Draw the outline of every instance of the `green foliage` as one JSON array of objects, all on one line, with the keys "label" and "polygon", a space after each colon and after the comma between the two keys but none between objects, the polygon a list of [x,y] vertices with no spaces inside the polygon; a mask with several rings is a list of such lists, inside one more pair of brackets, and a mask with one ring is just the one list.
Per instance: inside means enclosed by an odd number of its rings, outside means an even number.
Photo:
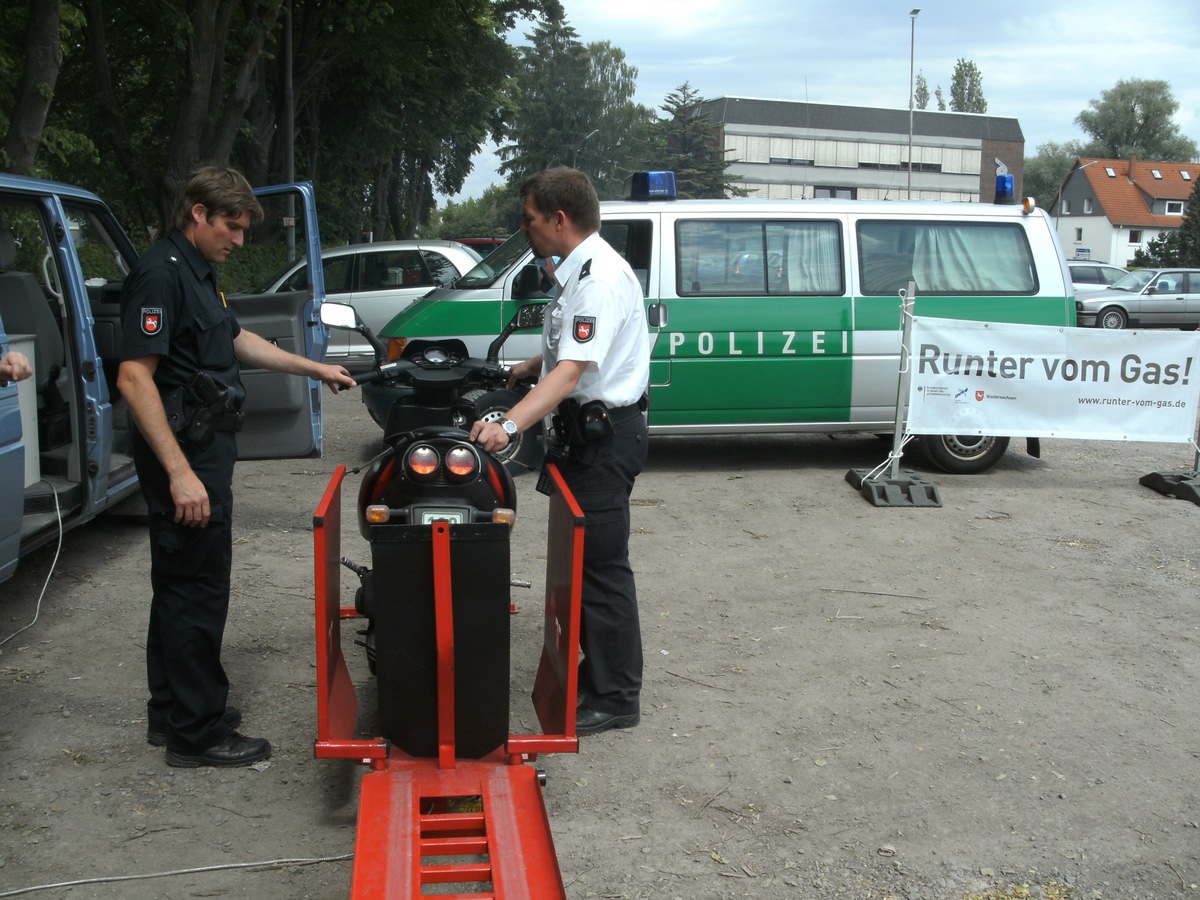
[{"label": "green foliage", "polygon": [[727,170],[732,161],[727,160],[725,150],[720,144],[720,127],[701,112],[700,108],[705,101],[689,84],[685,82],[668,95],[661,109],[668,115],[654,128],[654,139],[659,161],[655,167],[674,171],[678,194],[681,199],[718,199],[728,197],[745,196],[747,192],[734,186]]},{"label": "green foliage", "polygon": [[477,199],[468,199],[460,204],[449,200],[434,233],[438,238],[451,240],[464,237],[507,237],[519,228],[521,205],[516,189],[509,185],[492,185]]},{"label": "green foliage", "polygon": [[1074,121],[1091,139],[1081,155],[1117,159],[1135,155],[1146,160],[1183,161],[1197,159],[1197,143],[1183,135],[1173,119],[1179,108],[1166,81],[1141,79],[1120,80],[1112,89],[1103,91],[1100,98],[1089,101],[1088,109],[1081,111]]},{"label": "green foliage", "polygon": [[931,96],[927,80],[922,73],[917,73],[915,85],[914,96],[915,108],[923,110],[927,109]]},{"label": "green foliage", "polygon": [[529,174],[557,165],[575,166],[589,174],[601,199],[620,197],[625,179],[646,157],[653,111],[633,102],[637,70],[625,63],[624,52],[605,41],[583,45],[574,29],[561,16],[544,20],[527,37],[531,44],[520,49],[520,65],[509,96],[510,143],[500,148],[501,173],[507,175],[510,184],[518,187]]},{"label": "green foliage", "polygon": [[1072,142],[1063,144],[1048,142],[1037,147],[1037,154],[1031,157],[1026,157],[1024,167],[1024,177],[1021,192],[1023,196],[1035,198],[1042,209],[1049,209],[1057,197],[1064,181],[1081,154],[1079,144]]},{"label": "green foliage", "polygon": [[957,112],[986,113],[988,106],[983,94],[981,71],[974,62],[959,58],[956,63],[951,84],[950,110]]}]

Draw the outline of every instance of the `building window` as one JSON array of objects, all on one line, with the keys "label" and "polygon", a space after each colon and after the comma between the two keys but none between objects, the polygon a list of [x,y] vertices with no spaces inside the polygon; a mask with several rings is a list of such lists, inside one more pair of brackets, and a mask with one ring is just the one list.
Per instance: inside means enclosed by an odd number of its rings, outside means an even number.
[{"label": "building window", "polygon": [[1091,214],[1093,210],[1092,199],[1090,198],[1083,198],[1083,214]]},{"label": "building window", "polygon": [[1187,170],[1181,170],[1181,177],[1186,181],[1191,181],[1191,173]]},{"label": "building window", "polygon": [[1142,230],[1131,230],[1129,233],[1129,244],[1142,244]]},{"label": "building window", "polygon": [[777,165],[802,166],[814,166],[814,160],[810,159],[771,157],[769,160],[770,164]]},{"label": "building window", "polygon": [[1167,201],[1165,207],[1167,215],[1182,215],[1184,211],[1183,207],[1184,205],[1182,201]]},{"label": "building window", "polygon": [[1061,203],[1061,213],[1064,215],[1070,215],[1070,203],[1068,199],[1063,199]]},{"label": "building window", "polygon": [[1111,167],[1105,167],[1105,171],[1108,177],[1112,178],[1116,178],[1116,171]]},{"label": "building window", "polygon": [[852,188],[827,186],[814,186],[814,198],[856,199],[856,189]]},{"label": "building window", "polygon": [[1075,234],[1074,239],[1075,243],[1081,243],[1083,239],[1083,228],[1075,228],[1074,231]]},{"label": "building window", "polygon": [[1156,169],[1151,169],[1153,177],[1157,180],[1161,180],[1163,176],[1162,175],[1160,170]]}]

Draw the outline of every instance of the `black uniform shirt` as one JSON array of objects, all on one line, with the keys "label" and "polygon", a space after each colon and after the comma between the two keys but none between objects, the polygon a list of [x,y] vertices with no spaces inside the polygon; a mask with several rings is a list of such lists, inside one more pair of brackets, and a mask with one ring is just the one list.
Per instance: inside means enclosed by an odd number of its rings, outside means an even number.
[{"label": "black uniform shirt", "polygon": [[232,344],[241,327],[216,286],[216,273],[182,232],[174,228],[143,255],[125,282],[122,295],[122,359],[129,360],[151,355],[161,356],[154,380],[163,395],[189,382],[201,370],[228,389],[232,408],[241,407],[245,394]]}]

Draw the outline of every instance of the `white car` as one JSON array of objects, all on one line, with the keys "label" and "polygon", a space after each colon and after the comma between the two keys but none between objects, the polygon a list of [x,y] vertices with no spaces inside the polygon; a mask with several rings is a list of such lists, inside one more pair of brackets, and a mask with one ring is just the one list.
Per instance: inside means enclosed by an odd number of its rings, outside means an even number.
[{"label": "white car", "polygon": [[1073,286],[1077,292],[1103,290],[1116,282],[1127,274],[1127,270],[1118,266],[1087,260],[1068,260],[1068,265],[1071,275]]},{"label": "white car", "polygon": [[[481,258],[475,250],[456,242],[439,240],[408,240],[347,245],[321,250],[327,299],[352,305],[366,324],[377,334],[400,311],[435,287],[447,286],[474,266]],[[370,368],[374,363],[374,350],[357,332],[334,330],[324,360],[356,370]],[[282,272],[273,275],[258,293],[300,291],[307,289],[309,280],[307,263],[301,260]]]}]

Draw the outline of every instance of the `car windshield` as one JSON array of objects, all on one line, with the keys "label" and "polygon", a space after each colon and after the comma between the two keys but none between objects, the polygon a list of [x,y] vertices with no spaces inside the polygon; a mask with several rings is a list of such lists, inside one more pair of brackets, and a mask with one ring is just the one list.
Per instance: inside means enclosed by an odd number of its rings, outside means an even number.
[{"label": "car windshield", "polygon": [[454,287],[461,289],[473,289],[489,287],[526,256],[529,249],[529,243],[523,231],[519,231],[498,247],[458,280]]},{"label": "car windshield", "polygon": [[1110,289],[1135,293],[1139,291],[1152,280],[1156,273],[1154,270],[1137,270],[1126,274],[1110,286]]}]

